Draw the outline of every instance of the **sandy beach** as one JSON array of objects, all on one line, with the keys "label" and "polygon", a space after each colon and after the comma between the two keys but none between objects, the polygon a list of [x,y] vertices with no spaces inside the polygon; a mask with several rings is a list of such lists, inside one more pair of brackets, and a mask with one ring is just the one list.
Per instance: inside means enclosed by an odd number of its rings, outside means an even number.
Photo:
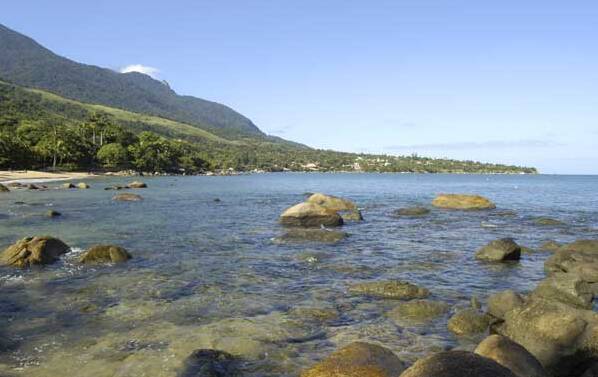
[{"label": "sandy beach", "polygon": [[38,182],[43,181],[68,180],[69,179],[83,179],[98,176],[93,174],[82,172],[48,172],[28,170],[23,170],[19,171],[0,171],[0,182],[25,181],[32,181],[34,180]]}]

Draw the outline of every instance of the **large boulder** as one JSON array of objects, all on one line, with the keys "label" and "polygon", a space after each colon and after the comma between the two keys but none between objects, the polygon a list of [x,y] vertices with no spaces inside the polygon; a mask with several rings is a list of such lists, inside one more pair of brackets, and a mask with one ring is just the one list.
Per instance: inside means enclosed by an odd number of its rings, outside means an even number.
[{"label": "large boulder", "polygon": [[476,259],[493,262],[512,260],[519,260],[521,255],[521,248],[512,238],[503,238],[491,242],[477,251],[475,255]]},{"label": "large boulder", "polygon": [[531,294],[532,297],[538,297],[550,300],[560,301],[560,302],[584,309],[591,309],[594,297],[593,288],[591,284],[583,280],[578,276],[565,273],[554,273],[539,283]]},{"label": "large boulder", "polygon": [[200,349],[192,352],[184,361],[182,369],[177,375],[177,377],[232,377],[240,375],[238,369],[239,360],[235,357],[227,352],[209,349]]},{"label": "large boulder", "polygon": [[285,210],[280,217],[280,224],[288,226],[318,227],[325,226],[339,226],[343,224],[343,219],[336,211],[314,203],[303,202],[293,206]]},{"label": "large boulder", "polygon": [[282,235],[274,239],[274,242],[279,243],[299,243],[308,242],[331,243],[337,243],[349,236],[345,232],[326,229],[298,228],[291,228]]},{"label": "large boulder", "polygon": [[301,374],[301,377],[399,377],[405,369],[403,362],[391,351],[381,346],[362,342],[354,342],[334,352],[326,358]]},{"label": "large boulder", "polygon": [[433,206],[446,209],[467,210],[483,210],[496,208],[495,204],[488,199],[478,195],[449,194],[440,194],[432,202]]},{"label": "large boulder", "polygon": [[9,188],[4,185],[0,183],[0,192],[10,192]]},{"label": "large boulder", "polygon": [[358,209],[356,204],[349,200],[342,198],[330,195],[319,193],[314,193],[305,201],[309,203],[313,203],[337,212],[340,211],[352,211]]},{"label": "large boulder", "polygon": [[35,265],[45,265],[53,263],[62,255],[69,251],[70,247],[60,240],[56,238],[45,236],[39,237],[28,237],[22,239],[5,249],[0,256],[0,263],[6,265],[22,268],[29,267]]},{"label": "large boulder", "polygon": [[427,298],[430,294],[429,290],[427,289],[405,281],[391,280],[393,281],[384,281],[368,282],[355,284],[349,287],[349,291],[350,293],[363,295],[382,298],[397,299],[403,299],[407,300],[412,299]]},{"label": "large boulder", "polygon": [[448,312],[450,307],[447,303],[424,299],[419,299],[403,302],[387,313],[387,316],[392,319],[396,323],[400,325],[414,323],[425,323],[434,319]]},{"label": "large boulder", "polygon": [[493,329],[499,334],[505,336],[518,343],[534,355],[551,375],[558,376],[569,376],[592,360],[598,358],[598,314],[590,310],[580,309],[558,301],[539,298],[533,298],[526,301],[525,305],[514,309],[505,314],[504,322]]},{"label": "large boulder", "polygon": [[494,317],[498,319],[504,319],[505,313],[523,305],[524,304],[524,300],[521,295],[516,292],[512,290],[504,290],[506,291],[499,292],[489,296],[487,304],[487,313]]},{"label": "large boulder", "polygon": [[114,263],[125,262],[131,258],[131,257],[127,250],[119,246],[111,245],[95,245],[90,248],[84,252],[80,259],[80,263],[88,264],[99,263]]},{"label": "large boulder", "polygon": [[448,351],[438,353],[419,360],[404,372],[400,377],[517,377],[513,372],[491,359],[470,352],[462,351]]},{"label": "large boulder", "polygon": [[139,201],[144,200],[142,199],[144,198],[139,195],[130,193],[123,193],[113,196],[112,199],[114,201]]},{"label": "large boulder", "polygon": [[507,368],[519,377],[548,377],[546,372],[538,360],[522,346],[503,336],[497,335],[490,335],[479,344],[473,353],[492,359],[503,366]]},{"label": "large boulder", "polygon": [[550,257],[546,260],[544,266],[547,273],[564,272],[573,275],[577,275],[581,279],[587,282],[594,283],[598,282],[598,240],[579,240],[561,247]]},{"label": "large boulder", "polygon": [[449,319],[447,327],[454,334],[458,336],[469,336],[479,334],[485,332],[488,328],[490,324],[490,319],[486,314],[479,312],[477,309],[471,308],[461,310],[456,313]]},{"label": "large boulder", "polygon": [[133,189],[147,188],[147,184],[143,182],[139,181],[135,181],[130,183],[125,187]]}]

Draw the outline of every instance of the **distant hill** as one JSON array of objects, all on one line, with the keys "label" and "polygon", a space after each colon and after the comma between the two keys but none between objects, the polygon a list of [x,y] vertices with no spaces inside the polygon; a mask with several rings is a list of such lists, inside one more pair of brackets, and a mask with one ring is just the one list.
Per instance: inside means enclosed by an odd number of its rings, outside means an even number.
[{"label": "distant hill", "polygon": [[99,104],[145,114],[153,115],[185,123],[206,130],[223,137],[232,138],[254,137],[261,138],[267,136],[246,117],[224,105],[190,96],[180,96],[166,84],[141,73],[120,73],[107,69],[78,63],[60,56],[45,48],[30,38],[0,24],[0,78],[18,85],[48,90],[64,97],[84,102]]}]

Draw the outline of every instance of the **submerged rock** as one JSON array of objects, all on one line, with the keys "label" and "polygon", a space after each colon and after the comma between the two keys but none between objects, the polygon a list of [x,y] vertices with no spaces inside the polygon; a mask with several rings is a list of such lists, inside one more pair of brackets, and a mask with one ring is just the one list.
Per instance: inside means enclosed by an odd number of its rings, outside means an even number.
[{"label": "submerged rock", "polygon": [[304,321],[309,321],[324,322],[337,320],[340,316],[339,311],[333,308],[326,308],[304,307],[297,307],[289,310],[289,315],[294,318]]},{"label": "submerged rock", "polygon": [[283,243],[293,243],[310,242],[333,243],[339,242],[348,237],[347,233],[339,231],[324,229],[316,229],[292,228],[279,237],[275,238],[274,242]]},{"label": "submerged rock", "polygon": [[133,189],[147,188],[147,184],[143,182],[139,181],[135,181],[130,183],[125,187]]},{"label": "submerged rock", "polygon": [[27,187],[27,189],[32,190],[38,190],[41,188],[39,187],[34,184],[28,184]]},{"label": "submerged rock", "polygon": [[238,360],[232,355],[223,351],[208,349],[193,350],[193,353],[184,360],[183,367],[181,371],[177,375],[177,377],[231,377],[238,376]]},{"label": "submerged rock", "polygon": [[553,252],[559,249],[562,245],[555,241],[551,240],[549,240],[540,245],[539,249],[543,251],[549,251]]},{"label": "submerged rock", "polygon": [[507,338],[499,335],[491,335],[482,341],[477,347],[474,352],[475,353],[493,360],[507,368],[519,377],[548,377],[546,372],[538,360],[523,347]]},{"label": "submerged rock", "polygon": [[104,188],[104,190],[121,190],[125,188],[125,187],[118,185],[112,185],[114,186],[109,186]]},{"label": "submerged rock", "polygon": [[429,296],[430,294],[429,290],[411,283],[403,281],[393,280],[395,281],[384,281],[368,282],[355,284],[349,287],[349,293],[358,294],[376,297],[394,299],[408,299],[425,298]]},{"label": "submerged rock", "polygon": [[10,192],[9,188],[4,185],[0,183],[0,192]]},{"label": "submerged rock", "polygon": [[448,330],[458,336],[466,336],[473,335],[485,332],[488,328],[490,324],[490,318],[476,309],[470,308],[459,311],[448,320]]},{"label": "submerged rock", "polygon": [[112,200],[117,201],[139,201],[144,200],[142,199],[144,198],[139,195],[130,193],[123,193],[113,196]]},{"label": "submerged rock", "polygon": [[469,210],[479,210],[492,209],[496,208],[495,204],[488,199],[478,195],[449,194],[440,194],[432,202],[433,206],[446,209]]},{"label": "submerged rock", "polygon": [[356,204],[349,200],[342,198],[330,195],[319,193],[313,193],[305,202],[316,204],[336,212],[341,211],[352,211],[358,209]]},{"label": "submerged rock", "polygon": [[284,211],[280,218],[280,224],[288,226],[318,227],[325,226],[339,226],[343,224],[343,218],[335,211],[314,203],[306,203],[308,202],[298,204],[289,208]]},{"label": "submerged rock", "polygon": [[415,323],[424,323],[432,320],[448,312],[450,306],[446,303],[432,300],[418,299],[401,303],[389,312],[386,315],[399,325],[412,322]]},{"label": "submerged rock", "polygon": [[95,245],[88,249],[81,257],[79,261],[86,264],[95,263],[114,263],[125,262],[130,259],[131,259],[131,255],[127,251],[127,250],[119,246],[111,245]]},{"label": "submerged rock", "polygon": [[398,209],[393,212],[393,215],[397,217],[420,217],[426,215],[430,213],[430,209],[426,208],[427,207],[415,206],[417,207],[412,207],[402,208]]},{"label": "submerged rock", "polygon": [[499,292],[489,296],[487,306],[487,313],[494,317],[498,319],[504,319],[504,314],[514,309],[523,305],[524,301],[520,294],[512,290],[504,290],[506,291]]},{"label": "submerged rock", "polygon": [[81,182],[77,184],[77,188],[82,189],[89,189],[90,187],[90,185],[84,182]]},{"label": "submerged rock", "polygon": [[477,251],[475,255],[476,259],[487,261],[493,261],[520,260],[521,248],[512,238],[503,238],[491,242]]},{"label": "submerged rock", "polygon": [[6,265],[22,268],[29,267],[35,265],[43,265],[50,264],[58,260],[59,256],[68,252],[70,248],[63,242],[56,238],[45,236],[39,237],[28,237],[20,240],[3,251],[0,255],[0,263]]},{"label": "submerged rock", "polygon": [[542,226],[560,226],[564,225],[564,223],[558,220],[552,218],[546,217],[541,217],[534,220],[535,224]]},{"label": "submerged rock", "polygon": [[326,358],[301,374],[301,377],[399,377],[405,369],[403,362],[391,351],[381,346],[362,342],[354,342],[334,352]]},{"label": "submerged rock", "polygon": [[438,353],[419,360],[404,372],[400,377],[517,377],[513,372],[491,359],[470,352],[462,351],[448,351]]}]

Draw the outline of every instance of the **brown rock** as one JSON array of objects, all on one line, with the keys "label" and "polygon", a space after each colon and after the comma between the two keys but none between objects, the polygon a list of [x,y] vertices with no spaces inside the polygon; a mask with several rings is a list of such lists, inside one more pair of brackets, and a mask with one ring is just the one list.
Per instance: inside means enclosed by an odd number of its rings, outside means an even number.
[{"label": "brown rock", "polygon": [[35,265],[43,265],[50,264],[56,261],[60,255],[64,254],[69,251],[70,247],[60,240],[56,238],[45,236],[39,237],[28,237],[20,240],[3,251],[0,255],[0,263],[6,265],[22,268],[29,267]]},{"label": "brown rock", "polygon": [[447,352],[441,352],[419,360],[404,372],[400,377],[516,377],[516,375],[508,369],[493,360],[470,352],[462,351],[449,351]]},{"label": "brown rock", "polygon": [[486,198],[478,195],[449,194],[448,194],[440,194],[433,200],[432,205],[440,208],[462,210],[479,210],[492,209],[496,208],[495,204]]},{"label": "brown rock", "polygon": [[522,346],[503,336],[499,335],[490,335],[479,344],[475,350],[474,353],[491,359],[510,370],[519,377],[547,377],[547,373],[537,359]]},{"label": "brown rock", "polygon": [[88,249],[81,257],[79,261],[86,264],[97,263],[114,263],[125,262],[131,258],[131,257],[127,250],[121,247],[113,245],[95,245]]},{"label": "brown rock", "polygon": [[112,200],[117,201],[140,201],[144,199],[139,195],[130,193],[122,193],[114,196],[113,196]]},{"label": "brown rock", "polygon": [[281,225],[292,226],[316,227],[325,226],[339,226],[343,224],[343,218],[335,211],[314,203],[309,203],[305,202],[296,205],[289,208],[284,211],[280,218]]}]

